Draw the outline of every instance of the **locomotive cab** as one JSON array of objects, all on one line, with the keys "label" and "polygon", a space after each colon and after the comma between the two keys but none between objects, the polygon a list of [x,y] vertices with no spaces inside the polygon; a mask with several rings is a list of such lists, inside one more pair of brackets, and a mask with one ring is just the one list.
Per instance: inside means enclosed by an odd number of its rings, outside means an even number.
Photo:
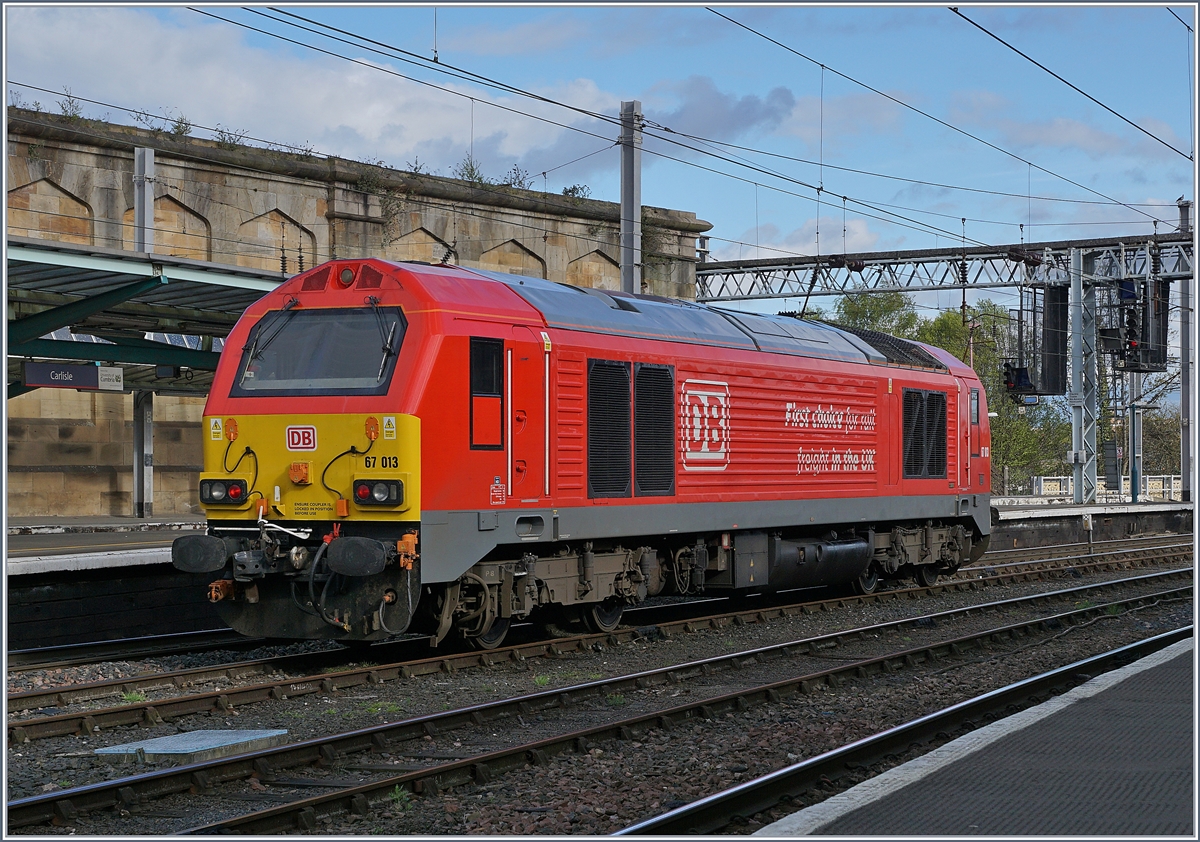
[{"label": "locomotive cab", "polygon": [[277,294],[246,330],[235,330],[224,353],[204,421],[205,469],[199,480],[199,499],[209,519],[208,535],[182,536],[173,546],[174,566],[191,572],[224,573],[209,589],[221,617],[242,634],[271,637],[373,639],[404,631],[419,597],[420,423],[416,417],[389,409],[388,392],[402,388],[405,372],[398,366],[409,325],[401,306],[382,304],[377,295],[345,292],[383,277],[370,265],[334,264]]}]

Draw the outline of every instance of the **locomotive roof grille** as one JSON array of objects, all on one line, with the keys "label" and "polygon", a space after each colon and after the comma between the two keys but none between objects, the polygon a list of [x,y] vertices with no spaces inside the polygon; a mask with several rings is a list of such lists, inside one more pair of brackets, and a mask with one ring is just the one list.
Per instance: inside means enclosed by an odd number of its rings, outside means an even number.
[{"label": "locomotive roof grille", "polygon": [[942,363],[917,344],[873,330],[837,326],[837,329],[858,336],[884,355],[888,362],[916,367],[947,371],[948,367]]}]

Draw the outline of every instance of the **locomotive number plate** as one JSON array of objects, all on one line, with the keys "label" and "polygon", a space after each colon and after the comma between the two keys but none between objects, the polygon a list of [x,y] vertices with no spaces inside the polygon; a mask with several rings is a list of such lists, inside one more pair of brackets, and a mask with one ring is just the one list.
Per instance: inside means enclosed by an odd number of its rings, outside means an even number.
[{"label": "locomotive number plate", "polygon": [[286,431],[286,446],[289,451],[313,451],[317,449],[317,435],[315,426],[287,426]]}]

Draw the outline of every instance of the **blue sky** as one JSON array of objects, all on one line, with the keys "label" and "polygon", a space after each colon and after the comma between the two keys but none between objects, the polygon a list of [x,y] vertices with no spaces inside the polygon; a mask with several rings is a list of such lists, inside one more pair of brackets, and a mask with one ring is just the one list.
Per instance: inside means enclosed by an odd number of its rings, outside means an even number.
[{"label": "blue sky", "polygon": [[[713,8],[813,59],[806,60],[698,6],[441,6],[436,12],[439,61],[589,111],[616,116],[621,100],[640,99],[648,121],[705,139],[688,143],[721,154],[717,159],[648,137],[643,174],[644,203],[691,211],[712,224],[713,257],[728,259],[808,254],[825,253],[925,248],[961,241],[965,216],[967,242],[994,244],[1087,237],[1142,236],[1174,228],[1177,197],[1194,198],[1193,137],[1194,37],[1165,5],[961,7],[964,14],[1185,155],[1141,133],[941,6],[730,6]],[[298,30],[234,5],[202,7],[214,14],[310,43],[372,66],[354,64],[177,7],[7,6],[5,10],[6,90],[56,111],[55,96],[16,85],[22,83],[113,104],[87,107],[87,114],[131,123],[120,107],[186,115],[192,122],[353,158],[447,174],[471,150],[487,176],[500,179],[515,165],[532,174],[536,190],[587,184],[594,198],[618,201],[616,128],[576,112],[445,76],[426,62],[417,67]],[[304,7],[290,11],[431,59],[435,46],[433,6]],[[998,152],[837,75],[851,77],[1011,153]],[[379,71],[380,66],[428,82],[429,88]],[[1171,6],[1194,29],[1195,7]],[[734,155],[779,176],[738,167]],[[539,115],[563,127],[496,107]],[[708,141],[739,145],[753,151],[707,145]],[[868,171],[892,178],[845,172],[837,167]],[[813,163],[765,157],[764,151]]]}]

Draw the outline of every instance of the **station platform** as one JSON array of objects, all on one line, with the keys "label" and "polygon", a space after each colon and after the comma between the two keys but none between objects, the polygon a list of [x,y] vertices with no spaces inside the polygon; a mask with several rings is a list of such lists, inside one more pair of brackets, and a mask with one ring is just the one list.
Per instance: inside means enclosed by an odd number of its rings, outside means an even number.
[{"label": "station platform", "polygon": [[205,515],[173,514],[160,517],[141,518],[129,516],[85,517],[9,517],[6,522],[7,535],[113,532],[133,532],[204,528]]},{"label": "station platform", "polygon": [[1123,668],[1104,674],[1045,703],[993,723],[837,795],[755,831],[755,836],[782,837],[816,835],[868,837],[889,836],[1182,836],[1195,838],[1194,770],[1195,731],[1194,640],[1184,640]]},{"label": "station platform", "polygon": [[1064,543],[1081,543],[1116,540],[1144,535],[1167,534],[1192,534],[1194,526],[1194,503],[1173,502],[1105,503],[1082,505],[1033,503],[1023,500],[1014,505],[1013,499],[994,497],[992,503],[990,549],[1013,549]]},{"label": "station platform", "polygon": [[173,515],[159,518],[105,517],[9,518],[6,525],[7,539],[6,573],[11,577],[60,571],[75,571],[166,564],[170,563],[170,544],[181,532],[203,529],[206,521],[202,515]]}]

